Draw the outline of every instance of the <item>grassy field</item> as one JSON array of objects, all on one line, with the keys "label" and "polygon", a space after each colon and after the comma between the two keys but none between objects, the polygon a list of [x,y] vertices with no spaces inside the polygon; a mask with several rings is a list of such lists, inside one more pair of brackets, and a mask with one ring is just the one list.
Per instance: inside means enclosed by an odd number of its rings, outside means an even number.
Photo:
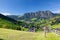
[{"label": "grassy field", "polygon": [[38,33],[30,32],[19,31],[7,29],[0,28],[0,39],[7,40],[60,40],[60,36],[55,34],[56,33],[47,33],[47,37],[45,39],[44,34],[43,32]]}]

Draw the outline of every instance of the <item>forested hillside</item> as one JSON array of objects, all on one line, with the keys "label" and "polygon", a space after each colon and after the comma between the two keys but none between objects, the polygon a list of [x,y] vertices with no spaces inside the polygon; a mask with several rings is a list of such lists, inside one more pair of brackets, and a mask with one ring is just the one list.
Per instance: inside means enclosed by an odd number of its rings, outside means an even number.
[{"label": "forested hillside", "polygon": [[[0,27],[3,28],[13,29],[26,31],[33,29],[35,31],[39,31],[43,30],[43,27],[47,26],[51,28],[52,29],[56,28],[60,28],[59,25],[60,27],[60,15],[56,15],[47,19],[43,18],[38,18],[40,19],[35,18],[31,18],[30,21],[22,21],[20,20],[18,21],[12,18],[10,18],[1,14],[0,15]],[[57,25],[59,26],[56,26]]]},{"label": "forested hillside", "polygon": [[0,28],[4,28],[11,29],[19,30],[17,29],[21,26],[24,26],[25,25],[24,22],[15,20],[15,19],[10,18],[1,14],[0,15]]}]

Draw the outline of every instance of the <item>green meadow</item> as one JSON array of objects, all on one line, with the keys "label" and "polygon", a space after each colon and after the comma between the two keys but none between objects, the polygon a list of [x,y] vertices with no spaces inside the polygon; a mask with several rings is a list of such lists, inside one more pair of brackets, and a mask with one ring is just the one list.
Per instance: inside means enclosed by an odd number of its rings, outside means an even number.
[{"label": "green meadow", "polygon": [[34,32],[30,32],[20,31],[8,29],[0,28],[0,39],[3,40],[60,40],[60,36],[55,34],[56,33],[47,33],[46,38],[44,36],[44,32],[36,32],[38,33]]}]

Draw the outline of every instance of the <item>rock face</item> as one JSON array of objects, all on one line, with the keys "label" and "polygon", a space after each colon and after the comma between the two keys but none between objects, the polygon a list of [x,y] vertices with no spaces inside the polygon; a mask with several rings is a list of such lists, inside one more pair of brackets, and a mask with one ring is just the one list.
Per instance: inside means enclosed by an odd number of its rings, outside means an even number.
[{"label": "rock face", "polygon": [[36,12],[26,13],[20,18],[22,19],[26,19],[37,18],[48,18],[53,17],[54,14],[50,11],[40,11]]},{"label": "rock face", "polygon": [[55,14],[50,11],[36,11],[38,12],[34,12],[26,13],[22,16],[19,17],[19,15],[9,15],[7,16],[16,20],[28,20],[28,21],[33,18],[37,18],[37,20],[41,18],[47,19],[54,16],[54,15],[58,15],[56,14]]}]

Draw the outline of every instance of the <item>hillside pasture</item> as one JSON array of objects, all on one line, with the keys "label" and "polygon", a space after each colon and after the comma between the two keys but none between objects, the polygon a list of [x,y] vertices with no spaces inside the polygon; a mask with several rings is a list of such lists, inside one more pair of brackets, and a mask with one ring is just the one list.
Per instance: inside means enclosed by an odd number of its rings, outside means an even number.
[{"label": "hillside pasture", "polygon": [[60,36],[59,36],[54,33],[47,33],[46,38],[44,36],[44,32],[40,32],[36,33],[34,32],[30,32],[20,31],[8,29],[0,28],[0,39],[5,40],[60,40]]}]

